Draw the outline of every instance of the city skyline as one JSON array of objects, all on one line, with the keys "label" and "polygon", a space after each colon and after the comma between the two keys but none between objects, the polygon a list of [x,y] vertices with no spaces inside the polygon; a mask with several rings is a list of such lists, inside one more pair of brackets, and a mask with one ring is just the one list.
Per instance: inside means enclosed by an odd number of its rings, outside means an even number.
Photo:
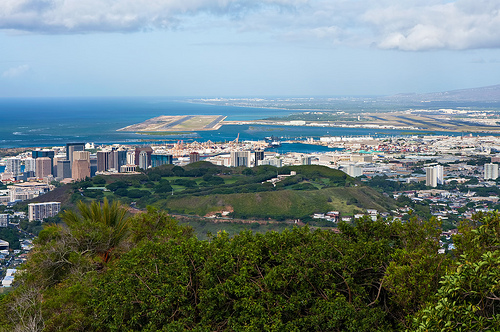
[{"label": "city skyline", "polygon": [[211,0],[138,2],[116,1],[57,2],[22,0],[0,3],[0,42],[3,46],[0,63],[0,97],[67,96],[255,96],[288,95],[384,95],[409,92],[422,93],[495,85],[500,73],[500,4],[494,1],[452,1],[440,0],[398,2],[277,0],[246,1],[240,0],[215,1]]}]

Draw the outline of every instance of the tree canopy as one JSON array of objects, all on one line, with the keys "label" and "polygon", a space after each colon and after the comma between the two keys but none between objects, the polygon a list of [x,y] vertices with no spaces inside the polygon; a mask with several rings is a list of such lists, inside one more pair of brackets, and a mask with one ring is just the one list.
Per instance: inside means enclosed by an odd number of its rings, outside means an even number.
[{"label": "tree canopy", "polygon": [[232,237],[223,232],[211,236],[208,241],[198,240],[189,227],[182,226],[163,212],[150,208],[147,212],[129,217],[123,207],[105,202],[87,206],[80,204],[79,213],[65,212],[63,219],[67,225],[46,226],[40,234],[30,258],[16,281],[17,289],[1,299],[1,307],[5,314],[0,319],[0,326],[6,331],[185,331],[393,331],[416,330],[470,331],[498,330],[500,217],[496,214],[483,216],[461,227],[461,235],[457,237],[455,255],[437,254],[440,225],[435,219],[424,223],[413,219],[403,223],[397,221],[358,219],[354,224],[340,223],[338,231],[302,228],[259,234],[246,231]]}]

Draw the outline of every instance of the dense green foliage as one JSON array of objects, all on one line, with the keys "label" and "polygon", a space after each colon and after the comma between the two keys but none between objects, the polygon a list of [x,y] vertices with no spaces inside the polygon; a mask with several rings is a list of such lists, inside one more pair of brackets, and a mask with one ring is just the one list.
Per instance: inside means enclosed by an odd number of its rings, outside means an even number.
[{"label": "dense green foliage", "polygon": [[9,242],[9,247],[12,249],[20,249],[19,239],[20,237],[20,233],[17,229],[9,227],[4,227],[6,228],[1,227],[3,228],[0,228],[0,239]]},{"label": "dense green foliage", "polygon": [[355,224],[340,223],[338,231],[303,228],[258,234],[246,230],[230,238],[224,231],[205,240],[198,240],[189,227],[182,226],[162,212],[150,208],[147,213],[130,216],[116,204],[103,203],[79,204],[79,213],[65,212],[62,217],[66,225],[47,225],[40,234],[24,270],[16,279],[17,289],[1,299],[0,307],[5,314],[0,317],[0,326],[6,331],[241,331],[401,331],[408,330],[431,331],[491,331],[499,329],[500,215],[482,215],[461,227],[461,235],[457,237],[455,256],[437,254],[440,226],[434,219],[424,223],[413,219],[403,223],[382,220],[358,219]]},{"label": "dense green foliage", "polygon": [[428,304],[415,318],[415,330],[423,331],[500,331],[500,215],[496,212],[489,215],[479,215],[470,223],[462,225],[461,230],[462,234],[456,238],[457,246],[455,268],[445,275],[440,283],[441,285],[436,295],[436,302]]}]

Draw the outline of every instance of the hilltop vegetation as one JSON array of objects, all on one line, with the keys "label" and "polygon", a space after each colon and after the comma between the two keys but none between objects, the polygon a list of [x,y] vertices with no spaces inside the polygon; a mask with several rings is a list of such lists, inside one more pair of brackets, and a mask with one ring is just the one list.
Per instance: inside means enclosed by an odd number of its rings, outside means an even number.
[{"label": "hilltop vegetation", "polygon": [[405,223],[366,219],[358,219],[355,225],[340,223],[338,233],[327,230],[311,230],[306,227],[262,234],[243,232],[231,238],[222,232],[205,241],[196,240],[190,227],[181,226],[162,212],[153,209],[128,219],[119,205],[93,203],[90,207],[79,204],[80,215],[69,211],[63,215],[66,227],[59,225],[47,226],[40,234],[30,258],[16,279],[17,289],[2,298],[0,307],[4,315],[0,316],[0,327],[5,331],[241,331],[402,331],[406,330],[431,331],[491,331],[500,329],[499,303],[500,219],[498,214],[477,217],[476,221],[464,225],[456,239],[457,249],[454,256],[437,254],[440,225],[434,220],[423,222],[412,220]]},{"label": "hilltop vegetation", "polygon": [[[306,219],[314,213],[323,213],[334,210],[346,215],[363,212],[367,209],[376,209],[381,212],[394,208],[394,201],[361,184],[341,171],[321,166],[298,166],[277,168],[270,166],[261,166],[253,168],[229,168],[205,162],[198,162],[184,167],[165,165],[148,170],[138,175],[120,175],[98,176],[90,180],[78,182],[67,187],[58,188],[48,199],[56,197],[70,205],[80,201],[101,200],[106,197],[111,200],[119,200],[126,204],[132,204],[143,209],[149,205],[172,213],[204,216],[210,213],[225,211],[231,212],[230,217],[242,219],[248,218],[266,220]],[[272,183],[267,181],[277,177],[281,179]]]}]

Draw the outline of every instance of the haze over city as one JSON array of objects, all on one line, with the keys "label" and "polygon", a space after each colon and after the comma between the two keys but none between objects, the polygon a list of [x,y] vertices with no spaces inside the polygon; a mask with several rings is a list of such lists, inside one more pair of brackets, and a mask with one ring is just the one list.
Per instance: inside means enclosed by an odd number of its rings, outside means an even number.
[{"label": "haze over city", "polygon": [[10,0],[0,3],[0,97],[67,96],[256,96],[289,95],[385,95],[408,92],[424,93],[499,84],[500,68],[500,2],[491,0],[370,1],[257,0],[253,1],[236,0],[114,1],[59,1]]}]

